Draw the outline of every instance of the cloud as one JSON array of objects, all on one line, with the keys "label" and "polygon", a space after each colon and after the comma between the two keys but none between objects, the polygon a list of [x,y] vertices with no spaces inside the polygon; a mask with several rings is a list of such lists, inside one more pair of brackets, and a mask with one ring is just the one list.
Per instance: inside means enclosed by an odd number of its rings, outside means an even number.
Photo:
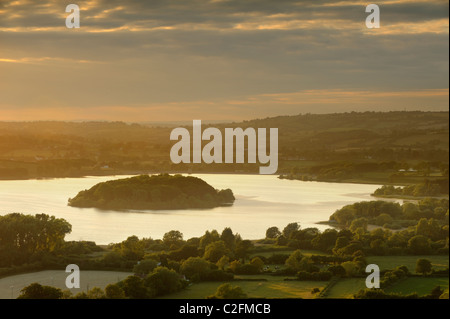
[{"label": "cloud", "polygon": [[[194,30],[218,30],[222,31],[239,30],[280,30],[315,29],[319,27],[345,29],[364,28],[365,3],[349,1],[331,1],[245,0],[214,1],[208,0],[159,0],[147,1],[131,0],[127,1],[107,0],[77,1],[81,11],[83,32],[107,32],[109,30],[146,31],[165,29]],[[9,31],[20,30],[59,30],[67,14],[63,5],[60,1],[49,0],[45,1],[18,1],[6,0],[0,7],[0,12],[3,16],[0,22],[0,29]],[[378,1],[383,16],[383,24],[388,25],[403,23],[421,23],[428,21],[448,19],[448,3],[443,1],[431,1]]]},{"label": "cloud", "polygon": [[[414,92],[431,92],[448,89],[448,2],[435,0],[422,1],[404,0],[377,1],[381,10],[381,29],[365,29],[365,1],[282,0],[161,0],[143,1],[95,0],[75,1],[81,7],[81,29],[65,28],[65,3],[57,0],[27,1],[1,0],[0,5],[0,74],[0,111],[27,110],[26,114],[33,114],[32,109],[47,109],[48,113],[64,117],[64,110],[73,117],[97,115],[141,118],[136,110],[159,117],[184,117],[201,111],[210,113],[209,119],[234,111],[239,118],[257,113],[256,101],[261,104],[260,114],[290,113],[310,107],[316,112],[370,108],[417,109],[419,101],[424,108],[447,108],[445,96],[433,94],[416,96]],[[336,92],[386,92],[372,98],[380,103],[374,104],[365,94],[345,95]],[[290,103],[271,100],[275,95],[296,102]],[[403,97],[386,93],[399,92]],[[48,111],[60,108],[61,112]],[[129,115],[123,114],[128,107]]]}]

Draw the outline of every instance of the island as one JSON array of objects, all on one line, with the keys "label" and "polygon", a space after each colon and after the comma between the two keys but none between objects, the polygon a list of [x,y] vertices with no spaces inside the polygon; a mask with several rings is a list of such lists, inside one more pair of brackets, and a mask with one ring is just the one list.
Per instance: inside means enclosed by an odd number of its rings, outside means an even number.
[{"label": "island", "polygon": [[69,199],[68,206],[83,208],[97,208],[107,210],[162,210],[185,209],[212,208],[223,206],[232,205],[235,200],[233,193],[230,189],[221,190],[217,190],[201,179],[196,177],[178,175],[161,174],[159,175],[143,175],[122,179],[104,182],[97,184],[90,189],[79,192],[76,197]]}]

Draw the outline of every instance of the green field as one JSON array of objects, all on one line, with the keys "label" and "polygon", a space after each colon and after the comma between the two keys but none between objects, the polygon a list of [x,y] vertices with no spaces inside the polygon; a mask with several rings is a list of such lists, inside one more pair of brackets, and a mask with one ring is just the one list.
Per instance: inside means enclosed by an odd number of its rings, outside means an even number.
[{"label": "green field", "polygon": [[[241,281],[229,282],[234,286],[240,286],[249,298],[299,298],[308,299],[315,298],[315,295],[311,294],[312,288],[317,288],[322,289],[326,286],[327,282],[297,281],[283,281],[284,277],[266,276],[236,276],[241,279],[250,278],[254,279],[257,278],[264,279],[267,281]],[[216,290],[223,282],[209,282],[194,284],[182,291],[170,295],[164,296],[164,299],[203,299],[210,295],[214,294]]]},{"label": "green field", "polygon": [[379,266],[381,270],[393,269],[394,268],[403,265],[407,267],[411,273],[415,273],[415,269],[417,260],[421,258],[427,259],[431,261],[433,270],[435,270],[447,268],[449,265],[449,256],[432,255],[434,256],[376,256],[366,257],[368,264],[375,264]]},{"label": "green field", "polygon": [[362,289],[366,288],[365,282],[365,278],[347,278],[343,279],[340,279],[335,285],[330,288],[325,297],[326,298],[336,298],[343,299],[352,298],[355,293]]},{"label": "green field", "polygon": [[386,289],[386,292],[390,293],[394,293],[407,294],[416,293],[420,296],[429,294],[434,287],[439,286],[444,290],[448,289],[449,285],[449,278],[429,277],[422,278],[418,277],[411,277],[406,279],[399,282],[390,288]]}]

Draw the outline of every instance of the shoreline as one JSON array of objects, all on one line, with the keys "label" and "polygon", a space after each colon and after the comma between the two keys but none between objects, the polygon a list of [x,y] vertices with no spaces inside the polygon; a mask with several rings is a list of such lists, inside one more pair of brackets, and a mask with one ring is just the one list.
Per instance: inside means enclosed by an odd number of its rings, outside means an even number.
[{"label": "shoreline", "polygon": [[[120,171],[122,172],[105,172],[105,174],[88,174],[80,176],[66,176],[44,177],[15,178],[0,178],[0,182],[5,181],[20,181],[53,180],[59,179],[78,178],[103,177],[110,176],[129,176],[146,175],[165,174],[169,174],[173,175],[175,174],[198,175],[204,174],[213,175],[246,175],[255,176],[262,175],[258,173],[244,172],[188,172],[172,171],[168,172],[154,171],[151,172],[147,171],[130,171],[126,172]],[[329,180],[313,180],[305,181],[297,179],[292,179],[280,178],[281,174],[269,174],[261,176],[275,176],[279,179],[282,180],[298,182],[306,182],[329,183],[354,184],[371,185],[385,185],[385,183],[373,181],[360,181],[350,180],[340,181],[331,179]],[[404,186],[399,184],[391,184],[397,186]]]},{"label": "shoreline", "polygon": [[423,199],[429,198],[438,199],[449,199],[449,195],[431,196],[418,196],[400,195],[377,195],[371,194],[369,195],[375,198],[397,199],[398,199],[414,201],[419,201]]}]

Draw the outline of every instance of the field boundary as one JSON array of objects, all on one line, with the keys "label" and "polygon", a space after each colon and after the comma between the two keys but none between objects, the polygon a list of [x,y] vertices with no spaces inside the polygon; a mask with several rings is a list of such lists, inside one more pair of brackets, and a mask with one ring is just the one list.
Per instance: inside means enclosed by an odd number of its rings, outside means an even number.
[{"label": "field boundary", "polygon": [[317,297],[318,299],[325,298],[326,298],[330,289],[338,283],[341,279],[340,277],[335,277],[330,280],[330,281],[319,294]]}]

